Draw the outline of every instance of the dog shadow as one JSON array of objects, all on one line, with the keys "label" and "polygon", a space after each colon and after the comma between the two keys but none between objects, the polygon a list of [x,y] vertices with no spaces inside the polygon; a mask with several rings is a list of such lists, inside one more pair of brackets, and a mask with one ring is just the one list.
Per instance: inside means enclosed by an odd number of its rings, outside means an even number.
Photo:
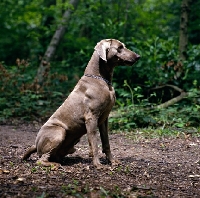
[{"label": "dog shadow", "polygon": [[64,157],[61,163],[62,166],[70,166],[82,163],[83,164],[89,164],[93,161],[92,160],[91,158],[86,159],[88,158],[83,158],[79,156],[66,156],[68,157]]},{"label": "dog shadow", "polygon": [[143,164],[152,162],[154,161],[150,159],[146,159],[142,157],[130,156],[131,157],[126,157],[118,158],[121,162],[123,164],[130,164],[134,162],[135,163],[145,163]]},{"label": "dog shadow", "polygon": [[[79,156],[68,156],[64,158],[61,163],[62,166],[72,166],[77,164],[92,165],[93,161],[92,163],[92,159],[91,157],[85,158],[83,158]],[[106,165],[110,163],[106,160],[106,158],[105,157],[101,157],[100,160],[101,164]]]}]

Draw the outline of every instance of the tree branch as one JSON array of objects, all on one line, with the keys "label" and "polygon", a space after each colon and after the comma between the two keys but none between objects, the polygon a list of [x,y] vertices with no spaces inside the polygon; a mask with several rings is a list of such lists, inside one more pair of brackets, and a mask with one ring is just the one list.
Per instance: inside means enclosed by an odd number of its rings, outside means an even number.
[{"label": "tree branch", "polygon": [[153,90],[160,89],[166,87],[170,87],[179,92],[180,92],[180,95],[176,97],[171,99],[166,102],[156,106],[155,108],[161,109],[159,108],[165,108],[174,104],[178,102],[188,95],[188,93],[178,87],[174,85],[171,85],[167,84],[165,85],[156,87],[150,90]]},{"label": "tree branch", "polygon": [[170,87],[179,92],[183,92],[185,91],[174,85],[166,84],[164,85],[158,86],[154,88],[150,89],[151,90],[155,90],[160,89],[166,87]]}]

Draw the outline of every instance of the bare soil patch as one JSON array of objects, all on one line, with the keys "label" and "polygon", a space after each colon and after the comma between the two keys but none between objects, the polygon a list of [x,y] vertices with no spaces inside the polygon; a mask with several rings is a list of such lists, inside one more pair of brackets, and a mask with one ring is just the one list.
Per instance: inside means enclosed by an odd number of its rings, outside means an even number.
[{"label": "bare soil patch", "polygon": [[110,134],[110,142],[113,154],[117,158],[122,162],[118,167],[111,167],[105,160],[105,156],[100,153],[101,161],[104,165],[103,170],[98,170],[93,167],[91,158],[88,157],[88,143],[85,135],[76,146],[77,150],[73,155],[68,156],[64,159],[61,170],[53,171],[48,168],[38,166],[35,162],[39,158],[34,153],[28,161],[21,161],[21,157],[24,153],[25,149],[34,143],[36,135],[41,125],[37,123],[26,124],[8,125],[0,125],[0,197],[182,197],[200,197],[200,138],[195,137],[179,138],[166,138],[148,139],[138,142],[128,139],[122,134]]}]

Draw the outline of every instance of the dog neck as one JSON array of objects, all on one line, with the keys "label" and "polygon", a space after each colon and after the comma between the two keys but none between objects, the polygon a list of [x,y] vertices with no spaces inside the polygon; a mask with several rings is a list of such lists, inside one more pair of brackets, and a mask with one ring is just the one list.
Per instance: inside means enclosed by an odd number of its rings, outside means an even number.
[{"label": "dog neck", "polygon": [[98,76],[100,76],[105,79],[111,83],[112,82],[113,72],[114,67],[113,65],[108,63],[101,59],[96,51],[95,50],[85,70],[84,74],[88,74]]}]

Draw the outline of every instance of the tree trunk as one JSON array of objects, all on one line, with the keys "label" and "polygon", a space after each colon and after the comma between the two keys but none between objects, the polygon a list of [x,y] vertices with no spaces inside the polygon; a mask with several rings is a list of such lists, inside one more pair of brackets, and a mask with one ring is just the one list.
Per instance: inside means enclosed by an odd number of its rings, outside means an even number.
[{"label": "tree trunk", "polygon": [[188,39],[188,35],[187,31],[188,27],[188,18],[190,10],[190,7],[192,0],[182,0],[181,11],[180,24],[180,28],[179,45],[179,57],[181,61],[183,61],[187,59],[187,51]]},{"label": "tree trunk", "polygon": [[50,65],[50,62],[55,54],[57,48],[60,42],[64,35],[67,28],[67,24],[74,10],[76,9],[79,2],[79,0],[70,0],[70,4],[72,5],[74,9],[69,9],[64,12],[62,20],[53,36],[49,45],[42,59],[38,68],[37,74],[35,78],[36,89],[38,90],[43,84],[44,83],[44,79],[46,75]]}]

